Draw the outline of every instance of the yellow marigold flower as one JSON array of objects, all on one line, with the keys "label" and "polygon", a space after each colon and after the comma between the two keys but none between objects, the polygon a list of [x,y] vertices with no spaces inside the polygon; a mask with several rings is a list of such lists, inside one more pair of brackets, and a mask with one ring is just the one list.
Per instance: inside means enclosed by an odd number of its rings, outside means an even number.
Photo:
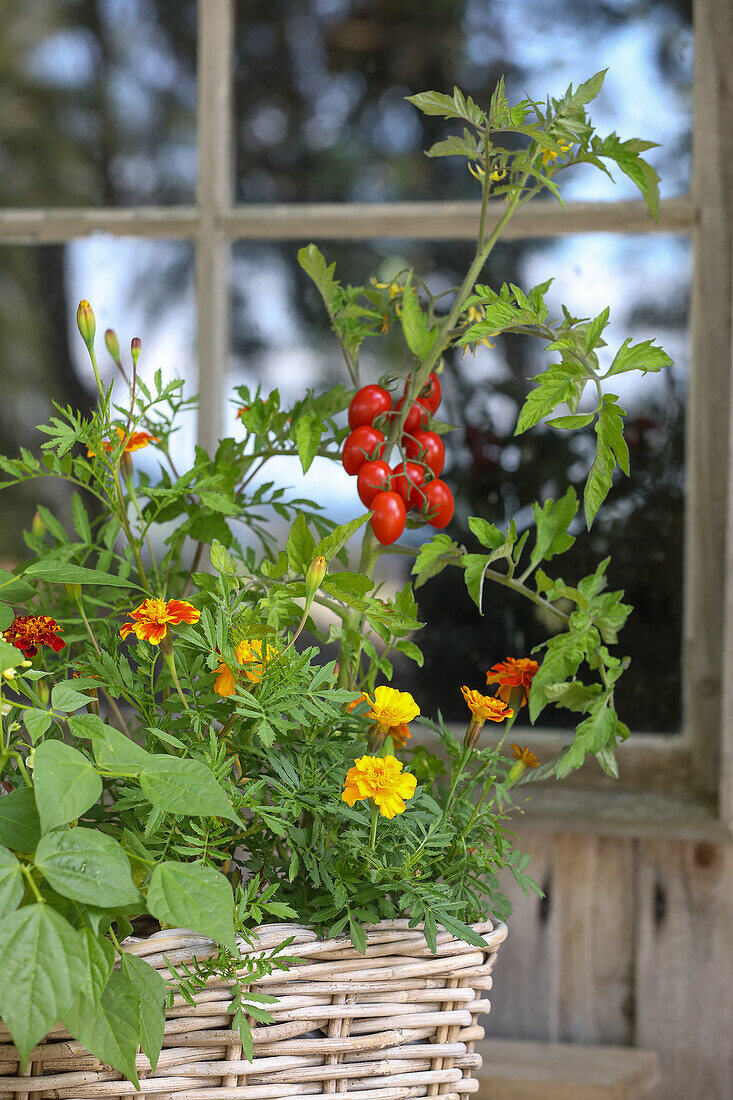
[{"label": "yellow marigold flower", "polygon": [[483,722],[487,720],[498,722],[511,718],[515,712],[501,700],[493,696],[484,696],[476,690],[463,686],[461,690],[464,698],[473,716]]},{"label": "yellow marigold flower", "polygon": [[573,143],[560,140],[558,143],[560,147],[560,151],[558,152],[547,149],[542,150],[541,161],[543,166],[546,167],[557,159],[557,157],[570,151]]},{"label": "yellow marigold flower", "polygon": [[364,756],[354,761],[356,765],[348,770],[341,799],[353,807],[356,801],[371,798],[378,808],[381,815],[390,819],[405,810],[405,800],[412,798],[415,792],[417,781],[414,775],[402,772],[403,764],[390,754],[384,757]]},{"label": "yellow marigold flower", "polygon": [[513,743],[512,748],[515,759],[522,762],[526,767],[535,768],[539,766],[539,760],[535,754],[527,747],[521,748],[517,745]]},{"label": "yellow marigold flower", "polygon": [[410,693],[404,692],[385,686],[380,686],[375,689],[373,699],[366,695],[371,707],[368,714],[384,731],[388,731],[392,728],[408,723],[420,715],[420,709]]},{"label": "yellow marigold flower", "polygon": [[[273,646],[266,642],[263,656],[263,640],[258,638],[242,640],[236,647],[235,652],[238,662],[243,668],[244,675],[251,683],[259,683],[262,678],[265,666],[279,655],[279,651]],[[235,691],[235,683],[234,674],[227,664],[221,661],[217,670],[217,676],[213,688],[216,693],[224,697],[233,695]]]},{"label": "yellow marigold flower", "polygon": [[134,632],[138,640],[146,641],[153,645],[159,645],[167,635],[169,625],[178,625],[183,622],[192,624],[199,622],[200,612],[189,602],[175,599],[166,601],[161,598],[148,598],[134,610],[128,613],[133,622],[124,624],[119,632],[123,638]]},{"label": "yellow marigold flower", "polygon": [[[123,453],[127,454],[136,451],[145,447],[152,442],[159,442],[158,438],[145,431],[134,431],[128,435],[120,426],[115,428],[120,441],[126,440]],[[103,441],[103,450],[106,452],[111,452],[115,445],[109,441]],[[95,450],[87,449],[87,457],[92,457],[96,455]]]}]

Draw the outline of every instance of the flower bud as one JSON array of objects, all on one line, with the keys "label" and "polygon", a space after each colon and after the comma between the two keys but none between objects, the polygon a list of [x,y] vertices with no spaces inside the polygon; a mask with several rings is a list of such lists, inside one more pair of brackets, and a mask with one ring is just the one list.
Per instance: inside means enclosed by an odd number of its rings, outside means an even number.
[{"label": "flower bud", "polygon": [[81,585],[78,583],[65,583],[64,586],[68,597],[76,603],[80,601],[82,593]]},{"label": "flower bud", "polygon": [[32,534],[37,537],[42,538],[46,532],[46,526],[39,510],[37,509],[33,517],[31,526]]},{"label": "flower bud", "polygon": [[15,678],[16,674],[15,669],[11,667],[3,670],[2,675],[5,680],[11,681]]},{"label": "flower bud", "polygon": [[35,689],[38,698],[43,705],[47,704],[50,698],[50,689],[44,678],[37,681]]},{"label": "flower bud", "polygon": [[368,755],[373,755],[377,753],[384,743],[386,736],[387,730],[377,723],[370,726],[367,750]]},{"label": "flower bud", "polygon": [[81,336],[90,351],[93,345],[96,329],[96,324],[94,315],[89,302],[85,300],[81,300],[78,307],[77,314],[77,325]]},{"label": "flower bud", "polygon": [[141,351],[141,339],[136,337],[131,340],[131,355],[134,365],[136,365],[140,355]]},{"label": "flower bud", "polygon": [[474,748],[478,742],[480,734],[484,724],[483,720],[474,715],[469,723],[464,739],[464,746],[469,749]]},{"label": "flower bud", "polygon": [[319,588],[326,574],[327,568],[327,562],[324,556],[317,556],[310,564],[307,571],[305,580],[306,588],[306,598],[311,602]]},{"label": "flower bud", "polygon": [[514,763],[509,772],[507,782],[511,785],[517,782],[522,775],[526,770],[527,766],[523,760],[519,759]]},{"label": "flower bud", "polygon": [[120,359],[120,348],[118,339],[116,333],[110,327],[104,333],[105,344],[110,355],[116,364]]}]

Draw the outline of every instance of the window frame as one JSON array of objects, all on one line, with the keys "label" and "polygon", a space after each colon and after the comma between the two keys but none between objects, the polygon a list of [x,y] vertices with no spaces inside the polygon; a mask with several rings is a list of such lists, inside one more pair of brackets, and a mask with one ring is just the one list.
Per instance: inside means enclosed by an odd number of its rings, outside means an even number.
[{"label": "window frame", "polygon": [[[687,489],[683,647],[685,732],[672,736],[636,735],[619,749],[620,781],[613,783],[588,767],[558,787],[550,783],[535,788],[526,808],[525,826],[549,831],[716,840],[733,839],[733,677],[723,675],[733,664],[733,504],[730,478],[733,225],[733,133],[726,123],[733,113],[733,82],[727,76],[727,59],[733,50],[733,7],[710,0],[693,0],[694,70],[694,133],[691,195],[661,202],[658,222],[654,222],[642,201],[569,203],[564,210],[553,201],[534,201],[511,221],[506,236],[515,240],[593,232],[632,233],[681,232],[690,234],[694,255],[691,294],[691,367],[689,380],[686,449]],[[0,243],[64,243],[100,232],[116,237],[192,240],[195,249],[197,337],[200,400],[198,439],[204,447],[217,443],[224,419],[224,394],[230,354],[230,308],[229,275],[231,245],[237,240],[354,239],[380,238],[473,239],[480,204],[471,202],[423,202],[242,205],[234,203],[233,116],[234,0],[198,0],[196,125],[198,170],[195,205],[162,207],[5,209],[0,212]],[[561,735],[527,730],[527,738],[548,754],[563,744]]]}]

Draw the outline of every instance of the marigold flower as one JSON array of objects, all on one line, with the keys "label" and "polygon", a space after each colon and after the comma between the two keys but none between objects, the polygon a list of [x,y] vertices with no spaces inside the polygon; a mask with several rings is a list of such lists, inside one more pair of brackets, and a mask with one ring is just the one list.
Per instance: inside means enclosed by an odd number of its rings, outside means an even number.
[{"label": "marigold flower", "polygon": [[[159,442],[158,438],[143,430],[126,433],[120,426],[115,428],[120,441],[126,439],[123,453],[127,454],[142,449],[152,442]],[[110,441],[104,441],[102,445],[105,452],[111,452],[116,445]],[[87,457],[92,457],[98,453],[88,448],[87,453]]]},{"label": "marigold flower", "polygon": [[183,622],[192,624],[199,622],[200,612],[193,605],[186,601],[173,599],[167,601],[160,598],[148,598],[134,610],[128,613],[133,622],[124,624],[119,632],[124,639],[133,631],[138,639],[158,646],[167,635],[169,625],[178,625]]},{"label": "marigold flower", "polygon": [[52,617],[46,616],[22,616],[14,618],[10,627],[3,631],[3,639],[24,652],[26,657],[32,657],[37,654],[39,646],[47,646],[55,652],[62,650],[65,646],[65,642],[56,635],[63,630]]},{"label": "marigold flower", "polygon": [[513,689],[522,688],[522,696],[518,706],[526,705],[532,681],[539,668],[539,663],[529,658],[509,658],[494,665],[487,673],[487,684],[499,684],[496,697],[508,703]]},{"label": "marigold flower", "polygon": [[417,781],[414,775],[402,772],[403,764],[390,754],[384,757],[364,756],[355,760],[355,765],[348,770],[341,799],[353,807],[356,801],[371,798],[379,810],[382,817],[392,818],[406,809],[405,800],[412,798],[415,792]]},{"label": "marigold flower", "polygon": [[380,686],[375,689],[373,700],[367,694],[366,698],[372,708],[367,713],[384,731],[388,731],[397,726],[408,723],[419,716],[421,710],[410,693],[404,692],[385,686]]},{"label": "marigold flower", "polygon": [[517,745],[513,743],[512,748],[515,759],[522,762],[526,767],[535,768],[539,766],[539,760],[535,754],[527,747],[521,748]]},{"label": "marigold flower", "polygon": [[464,698],[473,716],[483,722],[487,720],[499,722],[512,717],[515,712],[505,704],[503,700],[493,696],[484,696],[476,690],[463,686],[461,690]]},{"label": "marigold flower", "polygon": [[[238,662],[243,668],[244,674],[252,683],[258,683],[262,678],[265,666],[279,655],[279,651],[267,642],[263,657],[263,641],[257,638],[243,640],[236,646],[235,653]],[[234,674],[225,662],[220,662],[213,690],[218,694],[225,697],[235,694],[235,681]]]}]

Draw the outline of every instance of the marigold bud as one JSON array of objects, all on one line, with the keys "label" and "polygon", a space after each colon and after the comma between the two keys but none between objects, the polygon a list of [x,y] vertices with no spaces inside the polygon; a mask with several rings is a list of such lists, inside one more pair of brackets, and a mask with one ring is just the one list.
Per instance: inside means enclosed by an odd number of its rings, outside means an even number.
[{"label": "marigold bud", "polygon": [[69,598],[73,600],[76,603],[80,602],[82,591],[80,583],[65,583],[64,587]]},{"label": "marigold bud", "polygon": [[508,774],[508,782],[510,785],[516,783],[525,771],[527,766],[522,759],[515,761]]},{"label": "marigold bud", "polygon": [[32,533],[34,536],[42,538],[46,532],[46,526],[39,510],[37,509],[33,517],[31,527]]},{"label": "marigold bud", "polygon": [[131,356],[134,364],[136,364],[140,355],[141,351],[141,339],[136,337],[131,340]]},{"label": "marigold bud", "polygon": [[324,556],[316,556],[308,567],[305,580],[306,586],[306,596],[309,601],[312,601],[322,582],[326,574],[327,568],[327,562]]},{"label": "marigold bud", "polygon": [[120,348],[118,339],[116,333],[109,327],[105,332],[104,337],[106,346],[109,353],[116,363],[120,360]]},{"label": "marigold bud", "polygon": [[96,329],[96,324],[94,315],[89,302],[85,300],[81,300],[78,307],[77,314],[77,325],[81,336],[88,348],[91,349],[93,345]]},{"label": "marigold bud", "polygon": [[47,704],[50,698],[50,688],[44,679],[42,679],[37,681],[35,689],[38,698],[43,705]]},{"label": "marigold bud", "polygon": [[478,742],[480,734],[484,724],[482,719],[474,715],[469,723],[464,739],[464,747],[471,749],[475,747]]}]

